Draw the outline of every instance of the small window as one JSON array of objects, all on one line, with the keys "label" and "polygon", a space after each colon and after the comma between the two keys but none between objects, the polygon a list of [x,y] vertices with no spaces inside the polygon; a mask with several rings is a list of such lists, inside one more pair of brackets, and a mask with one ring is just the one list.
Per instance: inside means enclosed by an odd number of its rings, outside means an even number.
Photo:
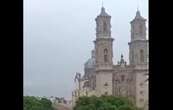
[{"label": "small window", "polygon": [[108,86],[108,85],[107,81],[104,85],[104,86]]},{"label": "small window", "polygon": [[105,25],[107,25],[105,21],[103,24],[103,31],[106,32],[107,28],[107,26]]},{"label": "small window", "polygon": [[141,98],[140,101],[141,102],[143,102],[145,100]]},{"label": "small window", "polygon": [[140,91],[140,94],[143,95],[143,91]]},{"label": "small window", "polygon": [[123,74],[121,77],[122,82],[123,80],[124,82],[125,77]]},{"label": "small window", "polygon": [[108,92],[105,92],[105,95],[108,95]]},{"label": "small window", "polygon": [[140,61],[143,62],[144,62],[144,52],[141,48],[140,53]]},{"label": "small window", "polygon": [[108,55],[108,50],[106,49],[104,49],[104,62],[108,62],[108,56],[107,53]]},{"label": "small window", "polygon": [[140,83],[140,86],[143,86],[143,83]]}]

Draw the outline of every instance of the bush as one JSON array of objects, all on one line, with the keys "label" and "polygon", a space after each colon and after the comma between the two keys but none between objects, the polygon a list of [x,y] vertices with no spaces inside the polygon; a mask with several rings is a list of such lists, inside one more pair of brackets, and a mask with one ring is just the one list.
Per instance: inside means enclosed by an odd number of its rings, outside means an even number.
[{"label": "bush", "polygon": [[74,108],[74,110],[137,110],[136,107],[132,102],[127,99],[122,97],[106,96],[97,97],[95,96],[88,97],[84,96],[85,97],[81,97],[77,100],[76,105]]}]

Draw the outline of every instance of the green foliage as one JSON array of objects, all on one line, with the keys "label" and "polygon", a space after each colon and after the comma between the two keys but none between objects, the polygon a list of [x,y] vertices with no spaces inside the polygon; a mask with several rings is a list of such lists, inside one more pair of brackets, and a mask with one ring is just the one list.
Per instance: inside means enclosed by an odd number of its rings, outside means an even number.
[{"label": "green foliage", "polygon": [[137,110],[135,105],[130,101],[126,98],[122,97],[106,96],[97,97],[95,96],[88,97],[84,96],[85,97],[80,97],[78,101],[76,103],[76,107],[75,105],[74,110]]},{"label": "green foliage", "polygon": [[40,99],[33,96],[24,96],[24,110],[53,110],[51,101],[45,98],[42,98]]}]

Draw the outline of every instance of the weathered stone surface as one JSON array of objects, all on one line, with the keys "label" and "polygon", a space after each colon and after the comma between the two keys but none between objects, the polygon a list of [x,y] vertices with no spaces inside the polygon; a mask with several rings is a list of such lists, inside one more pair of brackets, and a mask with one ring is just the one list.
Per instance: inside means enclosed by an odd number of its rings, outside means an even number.
[{"label": "weathered stone surface", "polygon": [[145,19],[141,16],[139,11],[137,11],[136,16],[132,22],[131,23],[131,40],[129,44],[129,63],[128,65],[122,56],[118,64],[113,64],[113,38],[111,38],[111,23],[110,25],[111,16],[107,14],[104,8],[102,8],[101,13],[101,14],[97,16],[96,21],[96,40],[94,41],[95,47],[95,48],[92,52],[91,59],[88,60],[85,64],[85,71],[83,79],[79,83],[83,86],[87,80],[87,85],[80,89],[77,89],[73,92],[78,93],[72,97],[73,102],[73,106],[75,105],[75,101],[77,100],[79,96],[89,96],[94,95],[98,96],[103,95],[108,95],[123,96],[128,97],[133,101],[135,102],[138,107],[144,107],[144,105],[146,109],[146,103],[148,103],[148,80],[147,82],[148,76],[148,62],[148,41],[146,38],[146,28],[145,23],[146,19]]}]

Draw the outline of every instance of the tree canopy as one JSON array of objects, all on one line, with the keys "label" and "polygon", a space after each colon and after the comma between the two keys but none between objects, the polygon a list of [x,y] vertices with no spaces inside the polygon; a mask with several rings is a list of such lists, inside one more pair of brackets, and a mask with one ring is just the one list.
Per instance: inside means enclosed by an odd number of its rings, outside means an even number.
[{"label": "tree canopy", "polygon": [[106,96],[97,97],[95,96],[88,97],[84,96],[85,97],[81,97],[77,100],[76,105],[74,108],[74,110],[137,110],[136,106],[129,100],[126,98],[122,97]]},{"label": "tree canopy", "polygon": [[52,102],[49,100],[45,98],[39,98],[32,96],[24,96],[24,110],[53,110],[52,106]]}]

